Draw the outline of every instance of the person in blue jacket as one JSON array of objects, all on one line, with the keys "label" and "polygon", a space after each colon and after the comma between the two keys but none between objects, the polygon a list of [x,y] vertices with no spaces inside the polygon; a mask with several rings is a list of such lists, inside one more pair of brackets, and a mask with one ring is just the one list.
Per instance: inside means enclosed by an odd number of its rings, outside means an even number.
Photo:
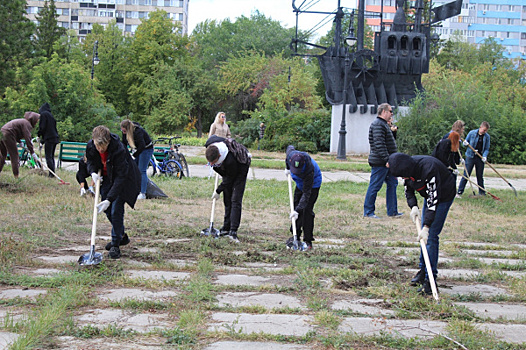
[{"label": "person in blue jacket", "polygon": [[303,240],[307,246],[306,250],[311,250],[314,239],[313,234],[315,213],[312,211],[317,200],[322,181],[322,175],[318,165],[307,153],[298,151],[290,144],[286,151],[286,168],[285,172],[287,176],[290,174],[296,185],[294,193],[294,210],[291,214],[291,219],[296,219],[297,236],[299,241],[303,230]]},{"label": "person in blue jacket", "polygon": [[[460,181],[457,194],[457,198],[461,198],[468,180],[464,178],[470,176],[474,166],[476,171],[477,182],[479,186],[479,195],[485,195],[486,191],[482,189],[484,186],[483,171],[484,173],[484,165],[488,157],[490,146],[490,136],[487,132],[490,127],[489,122],[483,121],[478,129],[471,130],[466,137],[463,143],[467,147],[465,155],[465,165],[464,176]],[[467,145],[471,145],[482,157],[482,158],[475,154],[475,152]]]}]

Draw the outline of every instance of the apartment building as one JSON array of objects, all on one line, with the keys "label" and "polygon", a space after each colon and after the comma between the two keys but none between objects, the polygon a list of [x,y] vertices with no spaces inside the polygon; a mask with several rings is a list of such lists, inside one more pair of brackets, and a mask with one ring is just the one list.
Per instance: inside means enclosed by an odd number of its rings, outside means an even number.
[{"label": "apartment building", "polygon": [[[443,39],[448,40],[454,35],[459,35],[470,43],[479,44],[489,37],[495,38],[497,42],[505,47],[505,56],[509,58],[517,58],[526,59],[526,0],[463,0],[461,14],[445,20],[441,22],[439,27],[435,27],[435,32]],[[388,29],[396,10],[395,5],[395,0],[383,0],[383,21]],[[381,6],[382,0],[366,0],[366,11],[381,12]],[[376,32],[380,30],[380,18],[371,18],[366,21]],[[439,6],[454,0],[434,0],[433,7]]]},{"label": "apartment building", "polygon": [[[118,27],[122,30],[125,35],[133,35],[141,21],[148,18],[150,13],[157,9],[161,9],[167,12],[169,18],[176,22],[180,22],[182,27],[182,34],[188,34],[188,6],[189,0],[55,0],[56,11],[59,15],[58,20],[58,24],[67,29],[74,29],[81,40],[92,31],[93,24],[97,23],[105,26],[112,20],[116,21]],[[31,21],[36,21],[36,16],[40,10],[44,7],[45,1],[39,0],[27,0],[27,16]]]}]

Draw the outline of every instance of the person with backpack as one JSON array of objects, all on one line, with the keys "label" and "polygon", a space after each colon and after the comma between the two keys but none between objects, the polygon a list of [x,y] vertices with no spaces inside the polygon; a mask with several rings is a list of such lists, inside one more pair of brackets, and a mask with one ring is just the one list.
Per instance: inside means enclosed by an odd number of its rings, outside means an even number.
[{"label": "person with backpack", "polygon": [[220,194],[223,193],[223,202],[225,207],[225,211],[223,225],[220,231],[220,235],[228,235],[230,239],[239,244],[237,231],[240,225],[242,210],[242,202],[246,184],[247,176],[251,161],[251,156],[246,147],[231,139],[227,139],[217,136],[211,136],[205,144],[206,150],[205,155],[208,162],[215,172],[222,176],[222,181],[212,195],[212,199],[219,199]]},{"label": "person with backpack", "polygon": [[55,161],[54,156],[57,144],[59,143],[59,137],[56,125],[56,121],[52,114],[50,105],[46,102],[41,106],[39,110],[40,116],[38,135],[40,139],[40,143],[44,144],[44,149],[46,161],[47,166],[50,171],[48,175],[50,177],[55,177],[51,172],[55,172]]},{"label": "person with backpack", "polygon": [[432,156],[440,160],[446,167],[450,168],[453,174],[457,175],[458,173],[457,167],[461,162],[459,151],[459,144],[460,136],[458,132],[452,131],[447,138],[441,139],[433,151]]},{"label": "person with backpack", "polygon": [[147,168],[154,151],[153,143],[148,133],[136,122],[132,122],[129,118],[122,121],[120,125],[122,133],[122,143],[126,146],[130,146],[137,165],[141,174],[141,186],[140,193],[137,198],[139,200],[146,199],[146,194],[148,182]]},{"label": "person with backpack", "polygon": [[294,146],[289,145],[286,150],[286,168],[285,173],[288,177],[289,173],[296,184],[293,202],[294,210],[291,214],[291,218],[296,220],[297,237],[299,241],[303,230],[303,240],[307,246],[305,250],[311,250],[312,248],[314,221],[315,216],[313,209],[318,197],[322,181],[322,175],[319,167],[315,160],[310,157],[306,152],[302,152],[295,150]]}]

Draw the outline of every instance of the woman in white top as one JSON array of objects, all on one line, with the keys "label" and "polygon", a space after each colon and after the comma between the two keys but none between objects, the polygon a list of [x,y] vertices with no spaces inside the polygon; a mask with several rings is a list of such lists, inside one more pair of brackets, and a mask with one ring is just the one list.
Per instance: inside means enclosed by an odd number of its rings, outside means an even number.
[{"label": "woman in white top", "polygon": [[231,138],[231,133],[229,127],[226,123],[226,116],[224,112],[218,112],[215,118],[215,122],[211,125],[208,137],[210,138],[210,137],[214,135],[225,138]]}]

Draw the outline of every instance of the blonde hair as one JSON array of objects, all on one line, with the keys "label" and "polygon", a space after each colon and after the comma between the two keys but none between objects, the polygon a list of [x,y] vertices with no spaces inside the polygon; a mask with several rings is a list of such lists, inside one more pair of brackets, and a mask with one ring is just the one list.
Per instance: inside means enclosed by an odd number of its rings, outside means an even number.
[{"label": "blonde hair", "polygon": [[220,117],[223,115],[225,115],[225,112],[221,112],[221,111],[217,113],[215,119],[214,123],[219,123]]},{"label": "blonde hair", "polygon": [[449,134],[448,138],[451,142],[451,151],[453,152],[457,152],[459,148],[459,144],[460,136],[458,132],[453,131]]},{"label": "blonde hair", "polygon": [[103,125],[99,125],[93,129],[92,136],[93,141],[96,147],[97,146],[106,146],[110,143],[110,139],[111,135],[110,131],[107,127]]},{"label": "blonde hair", "polygon": [[120,126],[126,130],[126,138],[129,145],[132,149],[136,148],[134,140],[134,136],[135,126],[131,120],[127,119],[126,119],[121,122]]},{"label": "blonde hair", "polygon": [[463,130],[465,126],[465,124],[462,120],[458,120],[454,122],[452,126],[452,131],[454,131],[461,135],[463,134]]}]

